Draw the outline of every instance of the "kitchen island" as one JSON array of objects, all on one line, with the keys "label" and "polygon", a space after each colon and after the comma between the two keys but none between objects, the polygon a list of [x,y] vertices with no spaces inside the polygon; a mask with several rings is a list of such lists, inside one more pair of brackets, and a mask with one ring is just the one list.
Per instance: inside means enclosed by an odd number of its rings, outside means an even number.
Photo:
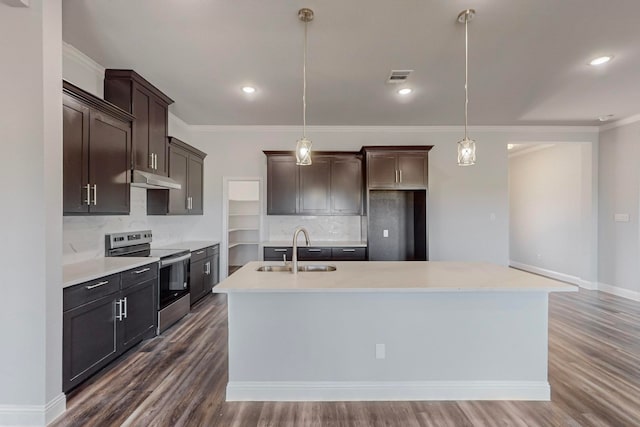
[{"label": "kitchen island", "polygon": [[548,293],[577,291],[575,286],[517,270],[486,263],[446,262],[331,262],[337,271],[317,272],[259,272],[259,266],[277,263],[251,262],[214,288],[214,292],[228,293],[229,339],[229,382],[227,386],[227,400],[273,401],[406,400],[550,400],[550,389],[547,377],[548,331]]}]

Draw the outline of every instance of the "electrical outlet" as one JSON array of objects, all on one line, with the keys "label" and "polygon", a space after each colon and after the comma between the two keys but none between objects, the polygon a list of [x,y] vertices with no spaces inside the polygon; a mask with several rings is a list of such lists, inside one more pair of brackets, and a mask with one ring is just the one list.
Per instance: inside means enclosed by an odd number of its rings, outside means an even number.
[{"label": "electrical outlet", "polygon": [[376,344],[375,347],[375,355],[376,359],[385,359],[386,357],[386,345],[384,344]]},{"label": "electrical outlet", "polygon": [[384,231],[383,229],[383,237],[389,237],[389,231],[385,229]]},{"label": "electrical outlet", "polygon": [[621,214],[619,213],[614,215],[614,221],[617,222],[629,222],[630,219],[629,214]]}]

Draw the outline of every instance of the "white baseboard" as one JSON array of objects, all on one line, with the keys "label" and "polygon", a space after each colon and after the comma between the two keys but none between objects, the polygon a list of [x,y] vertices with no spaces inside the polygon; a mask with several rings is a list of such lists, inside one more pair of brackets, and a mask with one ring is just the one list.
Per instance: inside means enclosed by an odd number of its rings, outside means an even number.
[{"label": "white baseboard", "polygon": [[226,401],[382,401],[405,400],[441,401],[450,400],[507,400],[550,401],[550,387],[548,381],[412,381],[390,382],[254,382],[236,381],[227,383]]},{"label": "white baseboard", "polygon": [[597,284],[582,279],[578,277],[530,265],[514,261],[509,261],[509,266],[518,269],[537,274],[570,283],[584,288],[593,290],[597,289]]},{"label": "white baseboard", "polygon": [[0,426],[46,426],[66,411],[66,396],[62,393],[44,405],[0,405]]},{"label": "white baseboard", "polygon": [[627,289],[607,284],[603,283],[598,283],[598,290],[635,301],[640,301],[640,292]]}]

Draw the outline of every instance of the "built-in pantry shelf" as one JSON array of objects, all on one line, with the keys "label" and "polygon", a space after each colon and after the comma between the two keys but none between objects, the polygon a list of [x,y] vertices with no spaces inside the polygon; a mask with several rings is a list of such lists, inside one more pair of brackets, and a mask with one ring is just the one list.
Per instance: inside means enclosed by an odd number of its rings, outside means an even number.
[{"label": "built-in pantry shelf", "polygon": [[227,273],[230,274],[240,268],[248,262],[261,259],[259,249],[261,238],[261,179],[255,179],[229,179],[227,183],[228,187],[226,226],[227,248]]}]

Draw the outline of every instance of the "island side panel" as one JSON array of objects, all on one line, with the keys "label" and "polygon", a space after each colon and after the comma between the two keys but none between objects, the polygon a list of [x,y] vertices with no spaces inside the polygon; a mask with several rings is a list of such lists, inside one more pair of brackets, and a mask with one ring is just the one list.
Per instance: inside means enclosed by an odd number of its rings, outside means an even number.
[{"label": "island side panel", "polygon": [[[229,371],[228,400],[348,400],[423,399],[427,400],[504,399],[549,400],[549,388],[547,378],[548,327],[548,294],[544,292],[515,292],[369,293],[277,292],[229,292]],[[385,359],[376,358],[376,344],[385,344]]]}]

